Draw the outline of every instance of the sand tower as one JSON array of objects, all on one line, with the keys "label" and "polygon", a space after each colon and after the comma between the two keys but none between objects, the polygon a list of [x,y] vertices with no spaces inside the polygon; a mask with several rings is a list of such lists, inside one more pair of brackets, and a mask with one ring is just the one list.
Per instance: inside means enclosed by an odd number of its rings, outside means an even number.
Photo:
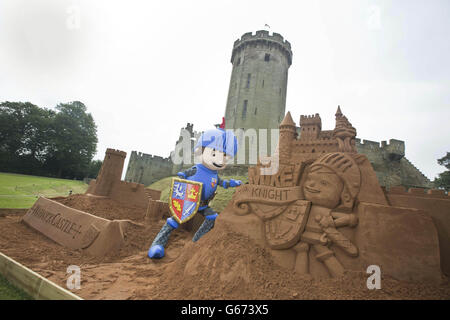
[{"label": "sand tower", "polygon": [[90,193],[101,196],[109,196],[111,193],[114,184],[121,181],[121,177],[126,156],[126,152],[121,151],[108,148],[105,154],[105,157],[100,171],[96,180],[94,188]]}]

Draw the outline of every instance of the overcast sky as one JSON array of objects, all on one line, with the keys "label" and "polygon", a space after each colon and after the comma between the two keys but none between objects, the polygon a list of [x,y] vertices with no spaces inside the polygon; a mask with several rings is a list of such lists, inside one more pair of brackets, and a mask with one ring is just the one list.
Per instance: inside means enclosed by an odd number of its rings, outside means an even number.
[{"label": "overcast sky", "polygon": [[82,101],[93,116],[98,127],[99,144],[96,159],[103,159],[107,146],[129,152],[135,150],[167,157],[174,147],[180,128],[191,122],[198,131],[212,128],[224,115],[229,82],[232,68],[230,61],[233,42],[246,32],[264,29],[265,24],[270,25],[269,31],[282,34],[292,45],[293,63],[289,70],[286,111],[290,111],[298,125],[300,114],[320,113],[324,130],[334,129],[334,114],[338,104],[356,129],[358,138],[377,141],[397,139],[406,141],[406,157],[430,179],[446,169],[435,162],[450,150],[450,4],[449,0],[357,1],[243,1],[94,1],[43,0],[39,1],[0,0],[0,101],[29,101],[41,107],[54,108],[58,102]]}]

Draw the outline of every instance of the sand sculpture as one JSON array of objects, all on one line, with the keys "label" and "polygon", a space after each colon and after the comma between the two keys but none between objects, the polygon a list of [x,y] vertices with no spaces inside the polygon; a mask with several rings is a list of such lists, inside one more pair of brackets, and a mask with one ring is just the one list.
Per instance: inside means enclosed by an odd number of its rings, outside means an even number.
[{"label": "sand sculpture", "polygon": [[[274,157],[249,169],[249,183],[239,188],[233,198],[233,213],[247,217],[241,222],[248,225],[248,235],[269,249],[278,264],[302,274],[310,274],[314,277],[339,277],[347,270],[365,271],[370,264],[379,266],[382,272],[401,280],[430,281],[437,283],[441,281],[441,270],[449,274],[449,262],[450,198],[441,191],[431,189],[426,195],[423,190],[410,192],[394,188],[387,193],[379,184],[372,166],[365,155],[357,154],[355,146],[356,130],[338,108],[336,115],[336,125],[334,130],[322,131],[319,115],[300,117],[300,138],[296,133],[295,124],[289,111],[280,125],[279,145]],[[277,170],[267,174],[267,168],[276,166]],[[438,204],[433,206],[429,204],[438,199]],[[440,256],[445,256],[441,263]]]},{"label": "sand sculpture", "polygon": [[23,218],[23,221],[30,226],[61,245],[73,249],[81,249],[93,256],[100,256],[118,250],[124,242],[124,234],[130,225],[138,225],[129,220],[110,220],[98,217],[82,211],[71,208],[52,200],[41,197],[27,213]]},{"label": "sand sculpture", "polygon": [[[144,227],[129,220],[110,220],[98,217],[85,212],[68,207],[56,201],[41,197],[25,215],[22,221],[61,245],[73,249],[80,249],[94,256],[101,256],[116,251],[125,243],[126,233],[130,226],[139,227]],[[164,213],[169,211],[167,203],[159,201],[160,191],[149,189],[143,185],[121,181],[121,177],[126,153],[122,151],[107,149],[103,164],[96,180],[92,180],[86,193],[89,198],[108,198],[118,203],[140,208],[145,216],[151,221],[159,220]]]},{"label": "sand sculpture", "polygon": [[121,151],[108,148],[101,168],[98,175],[97,179],[91,181],[88,189],[85,193],[88,195],[104,197],[108,197],[120,203],[129,204],[131,203],[135,206],[147,208],[149,204],[149,200],[158,201],[160,197],[160,191],[146,188],[143,184],[121,181],[122,173],[126,156],[126,152]]}]

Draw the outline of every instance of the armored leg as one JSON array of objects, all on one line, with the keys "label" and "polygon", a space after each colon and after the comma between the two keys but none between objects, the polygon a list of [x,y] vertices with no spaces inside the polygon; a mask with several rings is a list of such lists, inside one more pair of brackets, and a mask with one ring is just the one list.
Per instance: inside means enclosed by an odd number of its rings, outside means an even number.
[{"label": "armored leg", "polygon": [[293,249],[297,252],[296,257],[295,267],[295,271],[301,274],[305,274],[309,273],[309,261],[308,254],[310,246],[308,243],[304,242],[299,242]]},{"label": "armored leg", "polygon": [[217,218],[218,214],[210,208],[206,208],[202,213],[205,217],[204,221],[195,234],[192,240],[194,242],[198,241],[199,239],[213,228],[215,223],[215,219]]},{"label": "armored leg", "polygon": [[148,256],[151,258],[162,258],[164,255],[164,248],[166,245],[169,239],[171,232],[178,227],[178,223],[171,217],[170,217],[161,229],[154,240],[148,252]]},{"label": "armored leg", "polygon": [[343,275],[344,271],[344,269],[340,262],[335,258],[334,252],[327,247],[323,245],[315,244],[313,247],[316,254],[316,259],[324,263],[327,268],[329,272],[333,278],[338,277]]}]

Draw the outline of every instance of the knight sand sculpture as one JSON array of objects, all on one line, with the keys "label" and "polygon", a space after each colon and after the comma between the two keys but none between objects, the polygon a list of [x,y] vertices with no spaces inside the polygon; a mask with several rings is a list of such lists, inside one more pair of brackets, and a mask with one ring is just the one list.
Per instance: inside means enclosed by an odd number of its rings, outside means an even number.
[{"label": "knight sand sculpture", "polygon": [[[419,198],[409,193],[415,201],[403,201],[400,207],[393,204],[399,202],[395,187],[390,193],[381,188],[371,165],[366,156],[357,153],[355,146],[356,130],[338,108],[336,115],[336,125],[334,130],[322,131],[319,115],[300,117],[300,138],[295,129],[295,124],[289,111],[280,125],[279,145],[273,157],[249,169],[249,183],[238,188],[234,195],[232,209],[235,214],[248,217],[241,221],[253,225],[249,235],[270,249],[275,260],[278,264],[302,274],[309,274],[314,277],[339,277],[347,270],[364,271],[371,265],[378,265],[383,273],[404,280],[423,280],[440,283],[442,272],[448,274],[450,270],[447,259],[442,260],[441,256],[448,257],[450,253],[447,247],[448,240],[448,224],[450,216],[450,198],[439,190],[430,190],[426,195],[423,189]],[[441,200],[438,208],[422,206],[424,197]],[[266,169],[275,165],[277,170],[271,172]]]}]

